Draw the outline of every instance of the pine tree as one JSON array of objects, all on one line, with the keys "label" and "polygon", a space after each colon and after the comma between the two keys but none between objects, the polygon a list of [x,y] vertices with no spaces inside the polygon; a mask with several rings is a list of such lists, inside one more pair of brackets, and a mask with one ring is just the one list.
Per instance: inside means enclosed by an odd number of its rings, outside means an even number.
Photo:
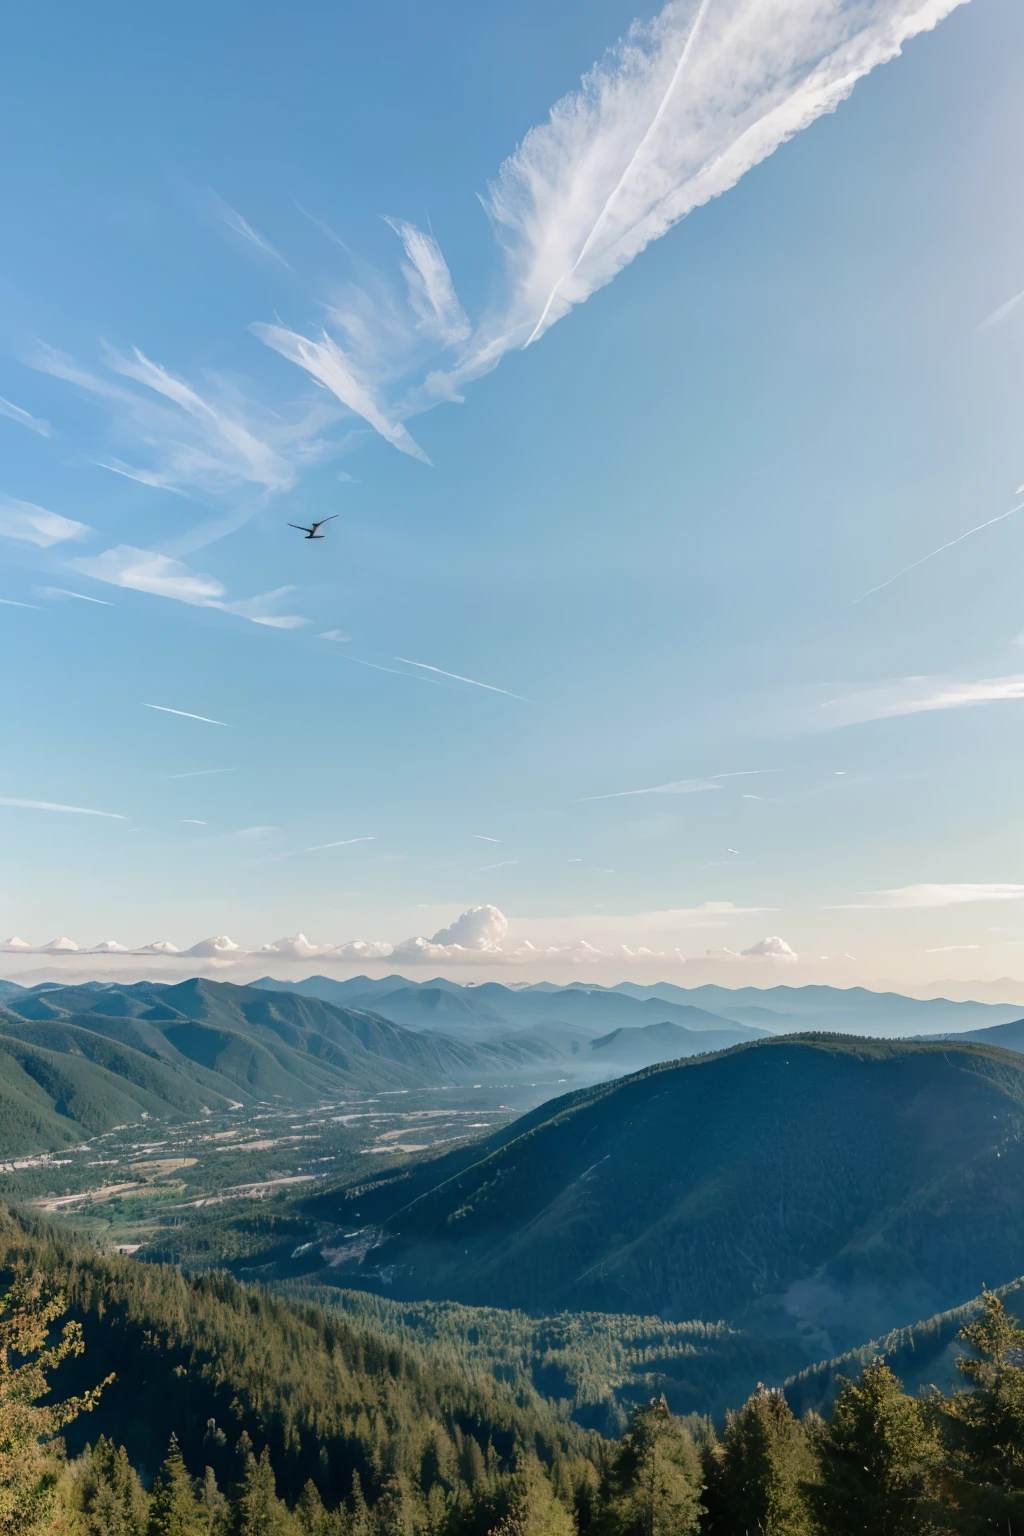
[{"label": "pine tree", "polygon": [[673,1417],[663,1397],[635,1411],[610,1475],[613,1499],[612,1511],[621,1536],[687,1536],[698,1531],[704,1509],[700,1501],[703,1481],[699,1457],[686,1427]]},{"label": "pine tree", "polygon": [[84,1396],[53,1405],[39,1406],[49,1390],[47,1372],[84,1349],[79,1323],[67,1322],[56,1345],[48,1342],[51,1324],[66,1310],[63,1295],[45,1296],[41,1276],[35,1275],[19,1278],[0,1302],[0,1531],[5,1536],[31,1532],[41,1527],[54,1501],[62,1466],[60,1453],[48,1445],[60,1429],[80,1413],[92,1409],[108,1379]]},{"label": "pine tree", "polygon": [[813,1527],[802,1486],[815,1478],[815,1460],[803,1426],[794,1416],[782,1392],[760,1386],[740,1410],[729,1414],[722,1443],[709,1449],[709,1486],[705,1496],[715,1532],[750,1532],[762,1536],[809,1536]]},{"label": "pine tree", "polygon": [[963,1517],[999,1530],[1000,1536],[1024,1536],[1024,1333],[1008,1315],[998,1296],[985,1292],[983,1318],[961,1329],[960,1336],[976,1353],[957,1361],[958,1368],[971,1384],[970,1390],[955,1391],[948,1398],[936,1393],[930,1400],[949,1450],[942,1479],[945,1495]]},{"label": "pine tree", "polygon": [[193,1484],[183,1461],[176,1437],[172,1434],[167,1456],[158,1473],[153,1485],[147,1536],[202,1536],[204,1525],[201,1509],[195,1495]]},{"label": "pine tree", "polygon": [[92,1452],[87,1449],[76,1465],[78,1498],[77,1503],[84,1517],[85,1527],[91,1536],[145,1536],[148,1521],[149,1499],[123,1447],[116,1447],[102,1434]]},{"label": "pine tree", "polygon": [[200,1509],[199,1530],[206,1536],[222,1536],[226,1529],[228,1513],[228,1502],[219,1488],[212,1468],[207,1466],[199,1489],[198,1498]]},{"label": "pine tree", "polygon": [[268,1449],[265,1447],[258,1462],[249,1451],[242,1479],[232,1506],[232,1536],[298,1536],[300,1528],[285,1506],[277,1497],[275,1480]]},{"label": "pine tree", "polygon": [[856,1383],[839,1378],[841,1386],[828,1428],[822,1433],[818,1449],[821,1467],[820,1482],[804,1485],[808,1503],[827,1536],[926,1536],[937,1528],[933,1498],[940,1455],[940,1447],[923,1403],[902,1393],[900,1381],[883,1363],[869,1365]]}]

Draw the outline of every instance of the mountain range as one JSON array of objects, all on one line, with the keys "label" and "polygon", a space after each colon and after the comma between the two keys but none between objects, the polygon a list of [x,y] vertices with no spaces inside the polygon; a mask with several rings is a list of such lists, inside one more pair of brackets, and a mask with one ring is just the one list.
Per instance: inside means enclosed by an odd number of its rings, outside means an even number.
[{"label": "mountain range", "polygon": [[[363,1284],[405,1298],[435,1298],[548,1313],[569,1309],[656,1314],[666,1319],[725,1318],[761,1334],[801,1336],[820,1359],[1024,1273],[1024,1056],[974,1043],[898,1043],[808,1035],[765,1041],[648,1070],[548,1102],[478,1146],[415,1167],[407,1181],[357,1203],[359,1218],[379,1225],[337,1242],[323,1255],[341,1284]],[[326,1216],[333,1196],[323,1195],[316,1210]]]},{"label": "mountain range", "polygon": [[253,983],[253,987],[316,997],[344,1006],[367,1008],[412,1028],[436,1028],[490,1039],[495,1031],[568,1024],[602,1034],[617,1029],[670,1021],[691,1029],[732,1029],[738,1038],[755,1038],[749,1031],[779,1034],[810,1030],[887,1037],[961,1033],[1014,1021],[1022,1017],[1020,1005],[918,999],[897,994],[817,986],[732,989],[711,985],[687,989],[668,982],[645,986],[627,982],[610,988],[575,982],[561,988],[548,982],[512,987],[494,982],[464,985],[439,977],[418,983],[396,974],[379,980],[361,976],[343,980],[317,975],[296,983],[265,977]]},{"label": "mountain range", "polygon": [[196,1117],[214,1110],[273,1100],[299,1105],[331,1100],[352,1093],[459,1083],[536,1068],[547,1056],[542,1043],[474,1042],[430,1032],[414,1032],[365,1010],[345,1008],[299,994],[274,994],[201,978],[169,986],[146,982],[123,986],[86,985],[63,988],[7,989],[0,1010],[0,1154],[7,1157],[79,1143],[86,1136],[146,1117]]}]

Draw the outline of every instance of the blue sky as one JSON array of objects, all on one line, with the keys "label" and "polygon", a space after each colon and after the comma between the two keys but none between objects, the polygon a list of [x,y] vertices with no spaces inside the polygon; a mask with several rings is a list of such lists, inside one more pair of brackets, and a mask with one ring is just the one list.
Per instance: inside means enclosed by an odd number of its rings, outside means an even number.
[{"label": "blue sky", "polygon": [[[1024,977],[1024,879],[1019,784],[1024,503],[1024,299],[1020,8],[1005,0],[681,0],[661,13],[625,4],[367,7],[218,3],[163,12],[41,4],[15,16],[0,82],[7,156],[0,170],[0,623],[6,732],[0,787],[0,929],[36,949],[58,936],[137,947],[229,935],[238,950],[108,963],[122,974],[210,962],[232,975],[303,963],[458,966],[473,975],[751,981]],[[1004,513],[1012,514],[871,592],[939,546]],[[306,542],[286,525],[334,515],[322,541]],[[39,955],[6,953],[7,975],[42,974]],[[267,958],[252,951],[299,932],[310,941]]]}]

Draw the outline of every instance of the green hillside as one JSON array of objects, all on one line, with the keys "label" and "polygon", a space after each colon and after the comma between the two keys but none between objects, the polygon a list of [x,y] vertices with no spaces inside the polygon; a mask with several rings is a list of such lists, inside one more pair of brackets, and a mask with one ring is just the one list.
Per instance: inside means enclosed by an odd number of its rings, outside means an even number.
[{"label": "green hillside", "polygon": [[[906,1044],[803,1035],[660,1067],[544,1105],[492,1142],[485,1157],[418,1196],[387,1220],[380,1240],[360,1263],[341,1246],[333,1261],[343,1283],[378,1285],[383,1274],[396,1294],[553,1312],[564,1308],[658,1313],[666,1318],[742,1318],[762,1332],[801,1332],[832,1354],[1024,1272],[1024,1062],[1017,1055],[972,1045]],[[421,1184],[429,1169],[423,1164],[411,1177]]]},{"label": "green hillside", "polygon": [[547,1053],[538,1042],[483,1044],[412,1031],[369,1012],[336,1006],[321,1000],[196,979],[169,986],[143,982],[124,987],[89,985],[10,993],[0,1012],[0,1045],[6,1064],[0,1070],[0,1157],[52,1149],[143,1116],[193,1116],[239,1104],[275,1101],[301,1106],[336,1100],[348,1094],[400,1090],[502,1077],[535,1066]]}]

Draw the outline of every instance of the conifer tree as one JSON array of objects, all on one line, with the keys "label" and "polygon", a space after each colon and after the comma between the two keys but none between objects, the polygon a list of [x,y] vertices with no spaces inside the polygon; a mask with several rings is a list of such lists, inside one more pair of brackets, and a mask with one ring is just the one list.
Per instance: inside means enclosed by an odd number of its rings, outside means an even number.
[{"label": "conifer tree", "polygon": [[958,1369],[970,1382],[970,1390],[957,1390],[947,1397],[936,1394],[930,1401],[949,1449],[942,1479],[944,1493],[963,1518],[999,1531],[1000,1536],[1024,1536],[1024,1332],[1008,1314],[998,1296],[985,1292],[983,1318],[962,1328],[959,1335],[975,1352],[957,1361]]},{"label": "conifer tree", "polygon": [[80,1413],[92,1409],[108,1380],[83,1396],[52,1405],[40,1406],[49,1389],[48,1373],[68,1357],[81,1354],[84,1348],[79,1323],[66,1322],[58,1342],[49,1344],[50,1325],[66,1310],[63,1295],[45,1296],[41,1275],[21,1276],[0,1301],[0,1531],[5,1536],[17,1536],[40,1529],[53,1503],[61,1470],[60,1456],[49,1444],[61,1428]]},{"label": "conifer tree", "polygon": [[925,1536],[939,1528],[933,1499],[941,1447],[922,1402],[903,1394],[899,1380],[881,1361],[867,1366],[857,1382],[839,1378],[841,1385],[830,1423],[819,1440],[820,1482],[805,1485],[805,1494],[821,1529],[829,1536]]},{"label": "conifer tree", "polygon": [[300,1526],[277,1496],[275,1480],[268,1450],[265,1446],[258,1462],[250,1450],[232,1510],[232,1536],[299,1536]]},{"label": "conifer tree", "polygon": [[635,1410],[611,1472],[612,1512],[621,1536],[687,1536],[698,1531],[704,1509],[700,1500],[703,1482],[699,1458],[688,1429],[672,1416],[663,1397]]},{"label": "conifer tree", "polygon": [[200,1507],[195,1495],[192,1482],[182,1458],[176,1437],[172,1434],[167,1456],[153,1484],[147,1532],[147,1536],[202,1536],[204,1524]]},{"label": "conifer tree", "polygon": [[77,1465],[77,1503],[80,1507],[89,1536],[145,1536],[148,1521],[149,1499],[123,1447],[116,1447],[101,1434],[94,1449],[83,1454]]},{"label": "conifer tree", "polygon": [[804,1427],[794,1416],[782,1392],[760,1386],[740,1410],[729,1414],[722,1443],[708,1449],[709,1474],[705,1501],[712,1516],[711,1528],[715,1533],[750,1532],[762,1536],[810,1536],[813,1526],[802,1485],[814,1480],[815,1462]]},{"label": "conifer tree", "polygon": [[207,1465],[198,1493],[200,1511],[199,1528],[204,1536],[223,1536],[226,1530],[228,1511],[228,1502],[219,1488],[212,1468]]}]

